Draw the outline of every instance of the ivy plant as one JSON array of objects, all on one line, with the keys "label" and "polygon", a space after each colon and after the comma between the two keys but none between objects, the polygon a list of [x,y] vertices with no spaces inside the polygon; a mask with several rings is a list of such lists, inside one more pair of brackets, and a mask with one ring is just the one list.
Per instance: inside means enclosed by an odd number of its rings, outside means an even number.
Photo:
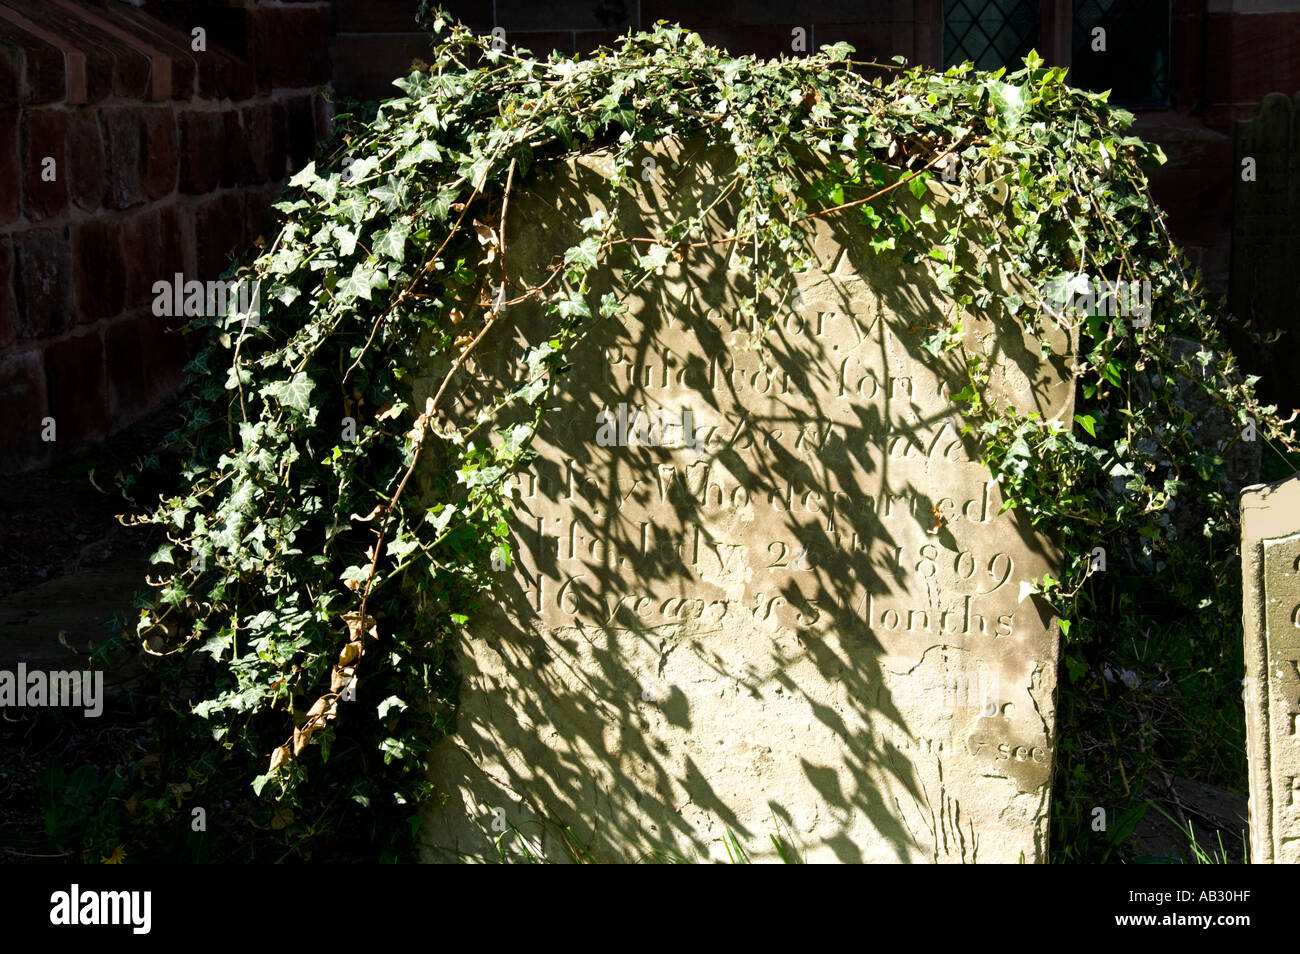
[{"label": "ivy plant", "polygon": [[[600,151],[614,163],[606,209],[634,187],[645,143],[695,136],[728,148],[736,161],[725,189],[738,198],[733,259],[752,274],[753,310],[766,322],[793,288],[808,218],[855,207],[878,255],[934,260],[950,318],[925,341],[935,356],[960,345],[963,314],[1001,310],[1038,335],[1048,355],[1054,323],[1078,321],[1078,413],[1073,423],[1019,415],[985,394],[989,369],[973,359],[960,406],[1009,507],[1065,545],[1063,575],[1033,585],[1057,605],[1072,648],[1105,638],[1091,554],[1101,545],[1134,580],[1168,574],[1181,594],[1221,570],[1236,529],[1226,446],[1249,423],[1263,444],[1295,450],[1275,409],[1261,406],[1222,339],[1218,322],[1150,196],[1142,166],[1162,161],[1158,149],[1123,133],[1133,119],[1030,54],[1019,71],[933,70],[858,61],[845,42],[796,58],[735,57],[666,22],[581,58],[506,48],[434,11],[426,14],[432,55],[395,84],[402,94],[368,111],[339,116],[331,144],[289,181],[276,234],[235,264],[231,274],[260,288],[261,314],[230,312],[191,323],[203,342],[188,369],[186,425],[171,437],[186,455],[174,492],[140,518],[165,530],[136,634],[151,654],[199,661],[199,689],[174,703],[189,728],[187,756],[252,788],[267,826],[308,838],[340,805],[387,808],[411,820],[394,845],[418,830],[429,749],[453,727],[456,686],[447,660],[498,565],[509,562],[506,479],[530,460],[529,443],[554,388],[564,388],[565,352],[581,334],[627,307],[612,295],[594,296],[593,277],[619,253],[643,279],[702,239],[699,219],[683,221],[659,238],[628,233],[616,216],[592,216],[543,282],[522,288],[509,273],[510,196],[541,168]],[[530,353],[522,379],[502,382],[471,421],[453,421],[443,403],[474,348],[524,300],[542,305],[554,334]],[[1035,289],[1060,274],[1151,283],[1149,323],[1103,314],[1055,316],[1047,300],[997,294],[973,250],[994,250]],[[892,200],[943,179],[956,213],[942,243],[926,244]],[[447,369],[437,395],[412,407],[412,375],[428,366]],[[812,197],[798,189],[799,157],[811,149],[828,161]],[[507,429],[495,424],[506,404],[527,411]],[[1190,529],[1170,519],[1174,506],[1198,516]],[[437,478],[413,495],[416,468]]]}]

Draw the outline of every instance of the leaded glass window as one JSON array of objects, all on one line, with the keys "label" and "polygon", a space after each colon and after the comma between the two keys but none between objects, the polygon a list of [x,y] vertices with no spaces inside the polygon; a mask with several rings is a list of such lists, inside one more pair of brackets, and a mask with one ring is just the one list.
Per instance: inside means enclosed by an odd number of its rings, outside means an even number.
[{"label": "leaded glass window", "polygon": [[1074,86],[1095,91],[1112,90],[1110,102],[1133,107],[1162,107],[1168,105],[1170,96],[1170,0],[1073,0],[1072,55],[1069,82]]},{"label": "leaded glass window", "polygon": [[1039,45],[1040,27],[1040,0],[945,0],[943,9],[944,21],[944,67],[970,60],[980,69],[990,70],[1005,66],[1014,69],[1019,67],[1024,56]]}]

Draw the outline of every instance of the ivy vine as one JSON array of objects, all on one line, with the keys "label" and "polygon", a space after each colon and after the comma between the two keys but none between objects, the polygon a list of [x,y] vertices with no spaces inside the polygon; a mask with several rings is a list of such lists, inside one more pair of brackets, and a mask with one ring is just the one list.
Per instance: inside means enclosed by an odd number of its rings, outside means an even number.
[{"label": "ivy vine", "polygon": [[[529,442],[554,387],[563,387],[565,352],[589,328],[626,308],[612,294],[593,301],[593,275],[621,254],[643,280],[702,241],[699,218],[680,222],[660,238],[624,233],[616,216],[595,215],[541,284],[520,288],[509,271],[510,196],[541,166],[600,151],[614,163],[606,209],[635,187],[645,143],[695,136],[731,148],[735,166],[724,189],[739,199],[732,262],[753,278],[748,310],[767,322],[803,267],[808,218],[857,207],[878,255],[935,260],[950,319],[926,340],[934,355],[959,346],[962,313],[1011,313],[1048,346],[1054,318],[1045,302],[995,294],[975,250],[994,250],[1035,289],[1061,273],[1151,283],[1151,323],[1102,314],[1079,315],[1077,427],[1017,414],[984,395],[988,368],[973,361],[961,409],[1008,504],[1066,545],[1064,574],[1035,584],[1060,610],[1070,646],[1105,637],[1089,554],[1102,545],[1137,578],[1170,573],[1190,592],[1223,568],[1236,528],[1226,446],[1249,422],[1265,447],[1297,450],[1275,409],[1261,406],[1221,337],[1217,321],[1148,192],[1142,165],[1162,161],[1157,148],[1122,134],[1133,118],[1031,55],[1019,72],[921,69],[856,61],[844,42],[800,58],[734,57],[664,22],[582,59],[502,48],[433,10],[425,20],[434,46],[428,61],[395,84],[402,93],[370,113],[339,116],[334,142],[290,181],[278,234],[231,270],[261,288],[261,317],[232,311],[191,323],[205,342],[188,368],[186,426],[170,437],[186,454],[176,491],[139,518],[166,531],[136,633],[151,654],[202,660],[199,695],[175,701],[208,772],[226,771],[252,785],[270,826],[309,835],[336,800],[397,809],[417,830],[429,748],[453,727],[455,692],[449,653],[491,579],[490,562],[509,563],[506,479],[530,459]],[[524,301],[542,303],[554,335],[528,355],[526,379],[504,383],[473,422],[453,423],[442,404],[449,384],[490,329]],[[952,168],[953,226],[939,245],[927,246],[891,199]],[[798,190],[799,156],[812,149],[831,162],[811,204]],[[442,361],[444,386],[422,406],[412,406],[411,376]],[[421,461],[438,479],[416,499],[407,490]],[[527,409],[523,424],[493,429],[505,404]],[[1199,515],[1190,533],[1169,518],[1175,506]]]}]

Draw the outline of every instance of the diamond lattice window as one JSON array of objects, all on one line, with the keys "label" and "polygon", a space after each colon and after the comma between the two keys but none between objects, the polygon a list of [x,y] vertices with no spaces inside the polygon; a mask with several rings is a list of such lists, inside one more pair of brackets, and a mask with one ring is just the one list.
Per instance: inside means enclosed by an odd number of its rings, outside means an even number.
[{"label": "diamond lattice window", "polygon": [[1170,0],[1073,0],[1072,59],[1069,81],[1072,85],[1093,91],[1112,90],[1110,101],[1121,105],[1147,108],[1168,106],[1170,96]]},{"label": "diamond lattice window", "polygon": [[1040,44],[1040,0],[944,0],[944,61],[946,67],[970,60],[979,68],[989,70],[1001,67],[1017,69],[1025,55]]}]

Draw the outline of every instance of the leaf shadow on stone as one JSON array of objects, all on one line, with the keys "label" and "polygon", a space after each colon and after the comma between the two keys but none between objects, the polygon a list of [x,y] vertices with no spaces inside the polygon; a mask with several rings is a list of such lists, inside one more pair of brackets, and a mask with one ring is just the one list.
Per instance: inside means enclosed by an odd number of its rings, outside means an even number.
[{"label": "leaf shadow on stone", "polygon": [[[979,833],[947,787],[946,776],[971,769],[967,739],[1010,737],[1008,717],[973,714],[969,700],[923,718],[931,736],[918,736],[916,711],[895,698],[900,654],[964,666],[974,614],[940,606],[941,594],[1011,586],[1012,565],[959,563],[907,610],[909,575],[924,579],[925,551],[888,560],[895,548],[959,552],[968,519],[989,501],[937,498],[933,487],[977,457],[972,439],[942,426],[950,409],[935,410],[918,374],[889,373],[925,367],[953,393],[967,380],[962,352],[922,353],[923,325],[942,319],[945,304],[932,282],[871,251],[847,215],[836,215],[809,238],[816,250],[840,250],[821,263],[822,280],[803,290],[808,311],[839,323],[829,336],[816,334],[809,319],[777,319],[762,354],[744,347],[749,332],[735,304],[752,292],[743,273],[728,270],[728,245],[693,249],[639,291],[626,288],[634,269],[606,275],[588,298],[610,289],[630,297],[632,315],[599,323],[575,348],[534,446],[543,452],[521,481],[512,539],[519,572],[503,573],[459,657],[464,682],[458,733],[434,760],[433,777],[448,800],[433,809],[427,844],[475,855],[493,854],[493,809],[504,808],[512,826],[536,836],[545,856],[564,860],[560,831],[573,831],[594,861],[706,853],[730,831],[751,842],[764,837],[763,822],[779,814],[795,835],[811,835],[838,860],[978,860]],[[578,166],[573,183],[514,199],[510,257],[534,274],[581,236],[574,226],[608,188],[599,170]],[[597,444],[598,414],[687,395],[708,435],[706,449]],[[624,234],[657,235],[668,213],[702,207],[716,196],[729,159],[717,149],[695,153],[669,186],[620,211]],[[523,350],[551,334],[537,307],[520,305],[512,322],[484,341],[480,373],[509,382]],[[1052,396],[1037,393],[1038,361],[996,316],[967,334],[967,347],[983,347],[1002,363],[1023,369],[1029,403],[1051,408]],[[1045,820],[1047,770],[1037,762],[987,770],[1038,805]],[[1019,552],[1053,560],[1053,547],[1014,521]],[[705,233],[720,235],[736,221],[734,198],[714,211]],[[1037,604],[1023,611],[1045,630],[1051,620]],[[901,608],[875,610],[875,599]]]}]

